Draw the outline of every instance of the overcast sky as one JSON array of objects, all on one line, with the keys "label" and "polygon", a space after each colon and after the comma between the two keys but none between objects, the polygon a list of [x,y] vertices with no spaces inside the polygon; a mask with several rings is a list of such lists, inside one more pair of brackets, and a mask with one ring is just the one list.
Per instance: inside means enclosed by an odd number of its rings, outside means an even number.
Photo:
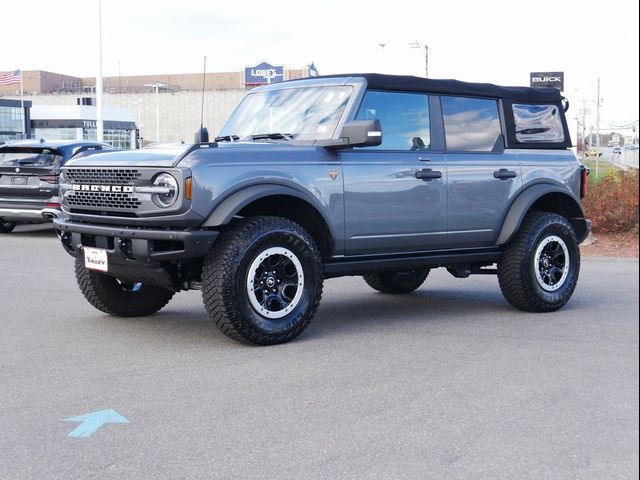
[{"label": "overcast sky", "polygon": [[[103,0],[103,75],[118,75],[118,64],[122,75],[199,72],[206,54],[208,71],[237,71],[264,60],[290,68],[301,68],[314,61],[321,74],[344,72],[373,72],[424,75],[424,50],[408,47],[414,41],[429,45],[429,72],[431,78],[451,78],[511,85],[528,85],[530,71],[565,71],[565,94],[571,101],[570,117],[577,114],[582,98],[592,101],[586,105],[594,112],[598,76],[601,80],[602,116],[604,129],[610,124],[628,124],[638,119],[638,0],[608,0],[603,2],[494,0],[470,1],[413,1],[303,0],[223,1],[171,0]],[[97,0],[34,0],[2,4],[2,47],[0,51],[0,72],[21,67],[26,70],[39,69],[79,76],[91,76],[97,73]]]}]

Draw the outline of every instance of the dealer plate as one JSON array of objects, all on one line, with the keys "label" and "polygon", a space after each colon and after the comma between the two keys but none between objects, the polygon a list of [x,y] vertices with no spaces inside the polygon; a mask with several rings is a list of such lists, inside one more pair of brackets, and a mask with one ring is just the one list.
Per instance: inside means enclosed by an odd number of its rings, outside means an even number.
[{"label": "dealer plate", "polygon": [[108,271],[108,259],[107,250],[103,249],[96,248],[90,247],[83,247],[84,252],[85,266],[88,269],[101,271],[106,272]]}]

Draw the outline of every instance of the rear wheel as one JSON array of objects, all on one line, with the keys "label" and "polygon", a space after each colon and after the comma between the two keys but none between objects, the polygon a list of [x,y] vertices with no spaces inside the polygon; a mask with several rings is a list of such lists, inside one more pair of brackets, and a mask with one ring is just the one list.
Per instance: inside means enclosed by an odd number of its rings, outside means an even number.
[{"label": "rear wheel", "polygon": [[519,309],[534,312],[548,312],[557,310],[566,304],[572,295],[577,283],[580,267],[580,254],[577,240],[573,228],[565,217],[554,213],[542,212],[532,212],[525,219],[518,233],[505,249],[502,257],[498,264],[498,280],[503,294],[510,304]]},{"label": "rear wheel", "polygon": [[421,286],[426,279],[430,271],[427,267],[422,269],[418,269],[403,271],[385,271],[369,273],[363,275],[364,280],[370,287],[383,293],[394,294],[404,294],[412,292]]},{"label": "rear wheel", "polygon": [[77,260],[75,266],[76,279],[83,295],[92,306],[101,311],[114,316],[133,317],[150,315],[160,310],[168,303],[175,293],[164,288],[137,283],[127,283],[102,273],[86,269],[82,261]]},{"label": "rear wheel", "polygon": [[225,335],[233,339],[257,345],[269,345],[288,342],[302,333],[315,315],[321,297],[323,280],[320,254],[313,238],[303,227],[285,218],[264,216],[240,220],[231,225],[219,237],[204,261],[202,278],[203,282],[202,293],[204,305],[211,318]]},{"label": "rear wheel", "polygon": [[5,221],[4,219],[0,219],[0,233],[11,233],[14,229],[17,223],[13,222]]}]

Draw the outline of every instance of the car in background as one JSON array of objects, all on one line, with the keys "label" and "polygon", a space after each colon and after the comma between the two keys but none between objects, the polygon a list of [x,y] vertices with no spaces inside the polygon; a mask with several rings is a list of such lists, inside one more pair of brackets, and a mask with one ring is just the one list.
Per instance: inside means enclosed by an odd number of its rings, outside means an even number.
[{"label": "car in background", "polygon": [[614,153],[612,154],[621,154],[622,152],[622,151],[621,147],[617,146],[619,147],[614,147],[612,152]]},{"label": "car in background", "polygon": [[602,156],[602,152],[600,149],[596,148],[592,148],[585,152],[585,156],[588,157],[598,157]]},{"label": "car in background", "polygon": [[23,140],[0,145],[0,233],[11,233],[17,224],[43,223],[50,221],[58,215],[60,208],[58,194],[59,170],[69,160],[105,150],[115,150],[110,145],[91,141],[63,141]]}]

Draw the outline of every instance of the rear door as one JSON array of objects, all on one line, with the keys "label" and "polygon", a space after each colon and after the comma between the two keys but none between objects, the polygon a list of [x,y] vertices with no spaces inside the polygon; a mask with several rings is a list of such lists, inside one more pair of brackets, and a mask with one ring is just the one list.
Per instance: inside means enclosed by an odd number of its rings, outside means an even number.
[{"label": "rear door", "polygon": [[515,194],[520,190],[522,183],[521,169],[518,156],[514,150],[505,150],[499,104],[497,100],[491,99],[456,96],[441,96],[441,103],[444,123],[448,177],[448,215],[449,229],[447,239],[447,248],[481,247],[494,245],[499,234],[504,216]]},{"label": "rear door", "polygon": [[63,158],[61,152],[51,148],[33,147],[13,147],[7,146],[0,149],[0,206],[5,208],[26,209],[33,209],[46,207],[52,197],[56,197],[58,190],[58,171]]}]

